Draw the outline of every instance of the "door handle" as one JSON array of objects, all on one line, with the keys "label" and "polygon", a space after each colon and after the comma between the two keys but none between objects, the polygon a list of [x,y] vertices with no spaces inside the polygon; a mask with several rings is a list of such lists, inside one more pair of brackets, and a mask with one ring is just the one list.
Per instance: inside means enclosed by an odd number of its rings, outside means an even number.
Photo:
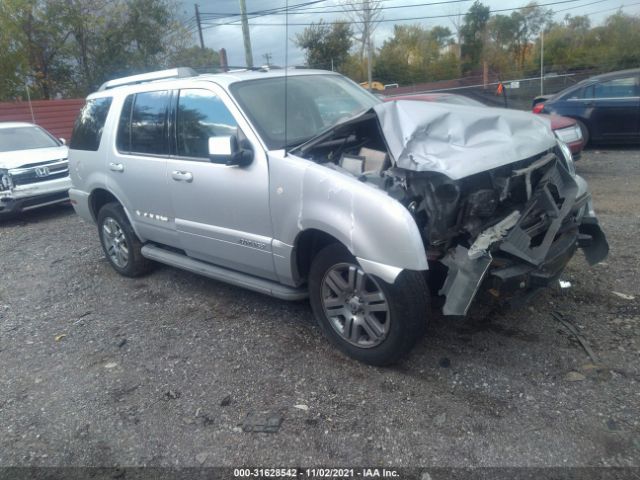
[{"label": "door handle", "polygon": [[123,172],[124,170],[124,165],[120,163],[109,163],[109,168],[111,171],[118,172]]},{"label": "door handle", "polygon": [[192,182],[193,178],[193,176],[191,172],[186,171],[182,171],[174,170],[171,175],[173,179],[177,181],[181,181]]}]

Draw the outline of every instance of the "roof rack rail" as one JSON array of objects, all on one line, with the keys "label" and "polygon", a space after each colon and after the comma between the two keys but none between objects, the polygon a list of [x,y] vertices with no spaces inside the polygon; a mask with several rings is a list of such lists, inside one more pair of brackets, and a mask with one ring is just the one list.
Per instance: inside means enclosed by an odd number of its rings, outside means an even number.
[{"label": "roof rack rail", "polygon": [[131,85],[140,83],[173,78],[181,78],[197,76],[199,72],[187,67],[181,67],[177,68],[140,74],[116,79],[105,82],[99,87],[98,91],[102,91],[113,88],[126,85]]}]

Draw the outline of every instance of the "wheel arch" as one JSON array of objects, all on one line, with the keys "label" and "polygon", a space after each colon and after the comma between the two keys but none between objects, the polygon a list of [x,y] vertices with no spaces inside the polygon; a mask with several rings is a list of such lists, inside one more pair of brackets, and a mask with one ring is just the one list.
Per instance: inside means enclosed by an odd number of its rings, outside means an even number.
[{"label": "wheel arch", "polygon": [[292,269],[295,282],[302,283],[307,280],[311,265],[317,253],[327,246],[336,243],[342,245],[345,249],[349,250],[347,246],[334,236],[324,231],[317,228],[310,228],[299,232],[294,242],[292,254]]},{"label": "wheel arch", "polygon": [[122,206],[124,212],[135,234],[140,238],[141,238],[136,226],[135,222],[133,222],[130,214],[122,202],[118,197],[108,190],[103,188],[95,188],[91,193],[88,200],[90,212],[95,222],[97,223],[98,214],[101,208],[108,203],[115,202]]}]

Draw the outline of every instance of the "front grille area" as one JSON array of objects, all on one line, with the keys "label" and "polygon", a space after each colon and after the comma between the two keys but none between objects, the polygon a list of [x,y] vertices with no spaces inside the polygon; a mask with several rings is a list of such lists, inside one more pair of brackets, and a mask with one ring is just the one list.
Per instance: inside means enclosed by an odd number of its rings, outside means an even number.
[{"label": "front grille area", "polygon": [[10,170],[9,172],[14,186],[18,186],[32,184],[67,177],[69,173],[68,166],[68,161],[65,159],[50,161],[31,164],[17,169]]},{"label": "front grille area", "polygon": [[542,177],[530,186],[531,196],[523,211],[520,220],[512,229],[500,245],[501,250],[516,256],[534,265],[539,265],[544,262],[550,249],[563,233],[573,230],[577,235],[577,225],[575,221],[576,209],[576,197],[578,189],[576,182],[564,167],[556,160],[547,164],[541,169]]}]

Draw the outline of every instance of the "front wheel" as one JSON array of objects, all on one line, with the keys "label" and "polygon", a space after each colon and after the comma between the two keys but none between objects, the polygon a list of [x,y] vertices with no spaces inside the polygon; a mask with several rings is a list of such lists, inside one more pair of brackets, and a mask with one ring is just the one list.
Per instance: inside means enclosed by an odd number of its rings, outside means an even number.
[{"label": "front wheel", "polygon": [[428,289],[423,273],[404,270],[392,285],[365,273],[351,254],[341,244],[333,244],[326,247],[316,255],[312,263],[309,276],[309,290],[312,309],[321,329],[333,344],[346,354],[364,363],[381,366],[395,363],[408,353],[425,332],[429,301]]}]

